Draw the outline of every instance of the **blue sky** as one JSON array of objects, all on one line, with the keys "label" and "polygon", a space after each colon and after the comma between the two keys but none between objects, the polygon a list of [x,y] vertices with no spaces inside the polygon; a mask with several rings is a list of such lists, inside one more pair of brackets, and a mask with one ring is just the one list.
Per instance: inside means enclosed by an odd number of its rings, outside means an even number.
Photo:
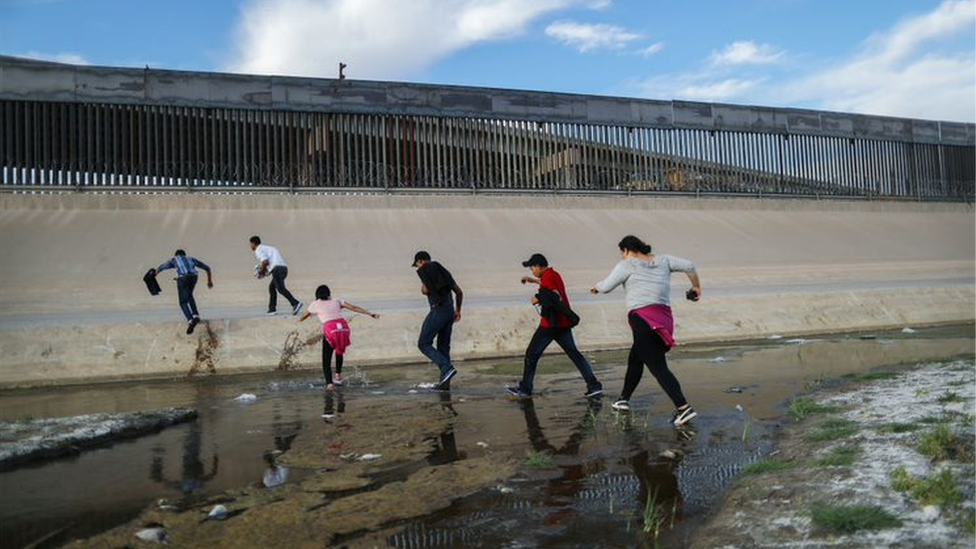
[{"label": "blue sky", "polygon": [[802,107],[973,122],[976,117],[976,0],[897,0],[875,1],[795,0],[690,0],[682,2],[639,0],[252,0],[242,1],[0,0],[0,53],[90,64],[334,77],[340,60],[347,62],[349,78],[411,81],[732,103]]}]

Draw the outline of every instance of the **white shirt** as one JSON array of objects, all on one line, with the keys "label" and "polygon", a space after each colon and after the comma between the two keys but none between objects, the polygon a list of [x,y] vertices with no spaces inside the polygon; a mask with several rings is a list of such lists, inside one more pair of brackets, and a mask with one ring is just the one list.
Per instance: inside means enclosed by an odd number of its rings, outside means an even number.
[{"label": "white shirt", "polygon": [[287,266],[282,256],[277,248],[263,244],[259,244],[254,251],[258,262],[258,264],[268,261],[268,272],[279,266],[286,267]]}]

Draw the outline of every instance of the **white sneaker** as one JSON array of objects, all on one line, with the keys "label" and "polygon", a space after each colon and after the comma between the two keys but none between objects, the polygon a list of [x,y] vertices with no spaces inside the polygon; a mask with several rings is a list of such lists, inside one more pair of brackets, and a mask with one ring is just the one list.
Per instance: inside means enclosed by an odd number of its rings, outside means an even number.
[{"label": "white sneaker", "polygon": [[630,412],[629,402],[626,400],[619,400],[611,404],[611,408],[618,411],[625,412]]},{"label": "white sneaker", "polygon": [[690,406],[685,409],[681,411],[676,410],[672,416],[672,423],[676,426],[681,426],[685,424],[693,418],[697,417],[697,413]]},{"label": "white sneaker", "polygon": [[342,385],[344,382],[342,375],[339,373],[335,373],[334,376],[334,384],[337,385]]}]

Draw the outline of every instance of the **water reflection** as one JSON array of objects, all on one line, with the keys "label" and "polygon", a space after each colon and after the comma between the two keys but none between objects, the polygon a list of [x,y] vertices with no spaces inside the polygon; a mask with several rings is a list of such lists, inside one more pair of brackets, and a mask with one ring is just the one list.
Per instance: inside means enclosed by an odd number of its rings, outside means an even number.
[{"label": "water reflection", "polygon": [[278,486],[287,482],[290,471],[287,467],[276,464],[276,458],[277,454],[274,452],[267,452],[264,456],[264,460],[267,466],[262,477],[262,484],[267,488]]},{"label": "water reflection", "polygon": [[326,391],[323,400],[323,412],[321,417],[328,423],[335,418],[337,414],[346,412],[346,406],[343,387],[339,386],[333,391]]},{"label": "water reflection", "polygon": [[202,426],[200,420],[194,420],[188,425],[182,447],[182,467],[179,479],[168,479],[165,474],[165,449],[159,446],[154,447],[150,467],[149,478],[155,482],[179,491],[185,496],[189,495],[198,490],[218,475],[219,456],[216,452],[212,452],[209,473],[202,458]]},{"label": "water reflection", "polygon": [[[435,448],[427,458],[427,463],[432,466],[441,465],[468,458],[466,452],[458,451],[455,436],[453,421],[446,430],[440,434],[435,442]],[[454,417],[458,416],[458,412],[454,408],[450,394],[446,392],[440,392],[439,397],[442,408],[451,413]]]}]

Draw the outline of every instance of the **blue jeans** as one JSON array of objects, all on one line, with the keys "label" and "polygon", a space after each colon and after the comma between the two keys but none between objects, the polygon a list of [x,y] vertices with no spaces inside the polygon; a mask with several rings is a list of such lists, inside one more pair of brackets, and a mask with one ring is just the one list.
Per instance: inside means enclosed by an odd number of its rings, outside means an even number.
[{"label": "blue jeans", "polygon": [[576,347],[571,328],[543,328],[539,327],[535,332],[526,350],[524,362],[523,377],[519,386],[524,393],[533,394],[533,382],[538,362],[546,348],[554,341],[559,345],[572,361],[586,382],[588,390],[602,389],[602,385],[595,376],[589,363]]},{"label": "blue jeans", "polygon": [[[449,303],[431,308],[423,323],[418,341],[418,348],[423,354],[436,364],[440,371],[442,377],[453,368],[450,358],[450,343],[454,320],[454,313],[453,304]],[[436,336],[437,344],[435,349],[433,342]]]},{"label": "blue jeans", "polygon": [[193,296],[193,292],[198,279],[198,275],[186,275],[181,277],[177,278],[177,284],[179,304],[183,313],[188,321],[195,317],[199,316],[196,304]]}]

